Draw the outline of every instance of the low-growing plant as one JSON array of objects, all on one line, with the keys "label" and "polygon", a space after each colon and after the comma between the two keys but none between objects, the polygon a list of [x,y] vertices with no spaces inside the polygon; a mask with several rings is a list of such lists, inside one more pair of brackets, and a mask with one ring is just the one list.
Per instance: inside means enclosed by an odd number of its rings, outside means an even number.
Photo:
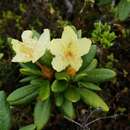
[{"label": "low-growing plant", "polygon": [[112,0],[97,0],[99,5],[102,5],[112,4],[113,6],[113,9],[115,13],[116,18],[122,21],[126,20],[128,17],[130,13],[130,0],[120,0],[119,2],[115,2],[116,3],[114,4],[111,3],[114,3],[114,1]]},{"label": "low-growing plant", "polygon": [[107,23],[103,24],[100,22],[96,22],[94,25],[95,29],[92,31],[92,35],[91,33],[94,43],[99,44],[101,44],[104,48],[108,48],[112,46],[114,43],[114,41],[116,37],[115,33],[111,30],[111,26],[108,24]]},{"label": "low-growing plant", "polygon": [[76,116],[74,104],[81,101],[90,106],[96,108],[100,108],[106,112],[110,110],[108,106],[101,97],[95,93],[101,91],[99,84],[102,82],[112,79],[116,75],[114,71],[104,68],[97,68],[97,59],[94,58],[96,53],[96,45],[91,45],[91,40],[86,38],[82,38],[78,36],[78,32],[70,26],[65,26],[61,38],[53,39],[50,42],[50,34],[48,29],[45,29],[41,35],[34,31],[27,30],[23,32],[22,37],[22,42],[12,39],[12,46],[16,53],[12,60],[14,62],[19,62],[21,66],[20,71],[25,77],[20,80],[21,86],[23,83],[23,86],[17,89],[10,94],[7,98],[7,103],[4,97],[5,97],[4,91],[0,93],[0,100],[4,102],[1,106],[3,111],[9,118],[7,121],[5,118],[0,118],[0,129],[5,130],[9,130],[10,125],[10,112],[9,105],[13,106],[35,102],[34,113],[34,123],[19,129],[22,130],[42,130],[45,126],[50,118],[53,112],[51,108],[55,105],[61,112],[65,116],[73,120]]}]

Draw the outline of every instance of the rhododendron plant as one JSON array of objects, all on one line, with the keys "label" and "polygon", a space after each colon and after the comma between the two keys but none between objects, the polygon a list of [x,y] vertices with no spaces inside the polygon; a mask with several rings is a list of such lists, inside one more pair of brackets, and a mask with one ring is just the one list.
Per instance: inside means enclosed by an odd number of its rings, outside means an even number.
[{"label": "rhododendron plant", "polygon": [[[83,101],[85,104],[89,105],[94,108],[100,108],[106,112],[110,110],[108,106],[101,97],[96,94],[96,91],[101,91],[101,88],[99,87],[100,83],[105,81],[110,80],[116,75],[114,71],[104,68],[96,68],[98,61],[94,58],[96,54],[96,45],[91,45],[91,40],[87,38],[82,38],[78,35],[78,31],[70,26],[65,26],[62,34],[61,38],[55,39],[50,40],[49,29],[44,29],[44,31],[41,35],[37,35],[33,31],[29,30],[23,32],[22,37],[22,42],[13,39],[11,43],[16,54],[11,61],[16,62],[20,62],[21,67],[20,70],[21,74],[25,77],[20,80],[22,87],[18,88],[10,94],[8,96],[6,101],[4,92],[0,92],[0,100],[2,98],[5,109],[1,109],[8,114],[10,120],[2,119],[8,121],[8,128],[5,130],[9,130],[9,123],[11,118],[10,109],[9,105],[12,106],[30,103],[34,103],[34,123],[26,126],[21,129],[22,130],[26,129],[37,130],[42,130],[45,126],[49,120],[51,116],[54,109],[58,108],[58,110],[61,110],[61,113],[68,118],[74,119],[76,116],[75,109],[73,104],[79,101]],[[55,105],[56,107],[51,108]],[[10,104],[7,106],[5,105]]]}]

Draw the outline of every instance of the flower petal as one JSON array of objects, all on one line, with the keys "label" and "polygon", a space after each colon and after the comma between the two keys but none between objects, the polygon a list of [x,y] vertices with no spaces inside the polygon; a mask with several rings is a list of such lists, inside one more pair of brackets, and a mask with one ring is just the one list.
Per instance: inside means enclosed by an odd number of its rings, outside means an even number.
[{"label": "flower petal", "polygon": [[65,28],[64,26],[64,31],[63,31],[61,39],[62,38],[65,42],[69,42],[77,40],[77,35],[72,28],[73,27],[67,26]]},{"label": "flower petal", "polygon": [[21,47],[23,43],[15,39],[12,39],[11,42],[13,50],[17,53],[21,52],[20,51],[20,47]]},{"label": "flower petal", "polygon": [[91,43],[92,43],[90,39],[84,38],[80,38],[82,39],[78,39],[78,44],[79,48],[78,46],[79,50],[80,56],[82,56],[88,53],[90,49],[91,45]]},{"label": "flower petal", "polygon": [[41,35],[38,41],[38,42],[35,47],[32,61],[33,63],[36,62],[39,58],[43,56],[47,48],[48,50],[50,43],[50,33],[48,29],[44,29],[44,31]]},{"label": "flower petal", "polygon": [[28,57],[25,57],[27,56],[21,53],[20,53],[18,54],[17,54],[13,57],[12,62],[19,62],[23,63],[31,61],[32,60]]},{"label": "flower petal", "polygon": [[32,36],[33,34],[31,30],[25,30],[22,34],[21,36],[22,40],[22,41],[26,43],[26,42],[28,39],[32,39]]},{"label": "flower petal", "polygon": [[77,71],[78,71],[81,66],[83,61],[82,60],[80,57],[78,57],[70,61],[69,62],[70,66]]},{"label": "flower petal", "polygon": [[54,57],[52,61],[52,67],[58,72],[62,71],[63,70],[69,65],[67,61],[61,57],[59,56],[55,57]]},{"label": "flower petal", "polygon": [[24,44],[21,42],[15,39],[11,39],[13,40],[11,42],[13,50],[16,52],[16,55],[13,57],[12,62],[26,62],[31,61],[30,57],[27,57],[27,55],[23,53],[22,53],[21,49],[22,50]]},{"label": "flower petal", "polygon": [[31,30],[27,30],[23,32],[21,36],[22,38],[23,43],[27,45],[26,46],[30,47],[30,48],[34,47],[37,41],[37,39],[35,38],[33,38],[33,32]]},{"label": "flower petal", "polygon": [[44,29],[44,31],[41,35],[38,41],[37,47],[38,45],[38,48],[40,44],[41,45],[44,47],[46,46],[46,48],[48,48],[50,44],[50,33],[49,29]]},{"label": "flower petal", "polygon": [[53,39],[51,42],[50,46],[50,50],[52,54],[57,56],[58,55],[63,55],[63,51],[64,47],[63,48],[63,43],[62,39]]}]

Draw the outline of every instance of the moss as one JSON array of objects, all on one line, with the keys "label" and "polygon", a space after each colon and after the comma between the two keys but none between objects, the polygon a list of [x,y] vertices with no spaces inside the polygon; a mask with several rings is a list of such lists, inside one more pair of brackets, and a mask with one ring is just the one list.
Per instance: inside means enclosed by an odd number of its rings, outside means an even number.
[{"label": "moss", "polygon": [[6,61],[0,61],[0,89],[2,86],[2,89],[7,89],[9,85],[11,87],[12,84],[13,86],[13,83],[17,81],[17,77],[16,79],[17,75],[16,75],[18,67],[18,66],[15,65]]}]

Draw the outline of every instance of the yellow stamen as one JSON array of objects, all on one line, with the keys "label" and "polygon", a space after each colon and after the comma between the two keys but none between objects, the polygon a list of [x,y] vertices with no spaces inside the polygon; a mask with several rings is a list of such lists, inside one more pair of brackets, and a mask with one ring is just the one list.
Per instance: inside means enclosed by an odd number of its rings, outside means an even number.
[{"label": "yellow stamen", "polygon": [[72,51],[72,46],[71,48],[72,44],[71,42],[70,42],[67,47],[64,53],[64,55],[66,59],[70,60],[74,58],[74,55]]}]

